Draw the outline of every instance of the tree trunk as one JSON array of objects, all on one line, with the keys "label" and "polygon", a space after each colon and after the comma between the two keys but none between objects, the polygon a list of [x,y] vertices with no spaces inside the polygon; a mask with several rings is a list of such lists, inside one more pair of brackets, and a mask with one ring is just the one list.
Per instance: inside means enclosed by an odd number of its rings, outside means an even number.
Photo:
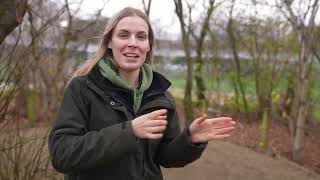
[{"label": "tree trunk", "polygon": [[152,0],[149,0],[147,5],[145,0],[142,0],[144,11],[148,17],[150,14]]},{"label": "tree trunk", "polygon": [[186,121],[185,121],[187,124],[191,122],[193,119],[193,113],[192,96],[192,66],[193,68],[192,62],[190,58],[191,57],[186,57],[187,66],[186,83],[184,98],[184,105],[185,115]]},{"label": "tree trunk", "polygon": [[215,68],[215,73],[211,73],[215,76],[211,79],[215,79],[216,85],[217,101],[220,109],[221,104],[222,106],[221,90],[221,77],[220,73],[219,64],[220,63],[218,57],[216,57],[216,61],[218,62],[214,62],[213,65]]},{"label": "tree trunk", "polygon": [[197,38],[194,32],[192,34],[194,38],[196,41],[197,46],[196,47],[196,53],[197,55],[196,60],[195,73],[195,77],[197,89],[197,95],[198,101],[202,104],[205,111],[207,111],[208,105],[208,101],[205,96],[206,86],[203,79],[202,71],[203,63],[204,65],[202,54],[203,49],[204,51],[204,46],[205,38],[208,32],[210,19],[214,9],[214,4],[215,0],[209,0],[205,18],[204,19],[201,28],[199,36]]},{"label": "tree trunk", "polygon": [[[186,24],[184,18],[185,14],[183,12],[183,8],[182,1],[180,0],[176,0],[174,1],[175,5],[175,10],[176,14],[178,17],[180,24],[181,31],[183,44],[185,55],[185,60],[187,65],[186,84],[184,95],[184,100],[185,120],[186,124],[190,123],[193,119],[193,115],[192,94],[192,76],[193,66],[190,54],[190,42],[190,28]],[[191,18],[189,15],[189,23],[191,22]],[[191,13],[191,9],[189,9],[189,13]]]},{"label": "tree trunk", "polygon": [[[242,100],[244,107],[244,109],[247,115],[247,117],[249,113],[247,100],[245,92],[243,83],[241,77],[241,71],[240,62],[237,49],[236,43],[236,39],[234,35],[233,25],[233,21],[232,17],[230,17],[228,24],[227,29],[228,36],[230,40],[231,44],[231,47],[234,61],[236,65],[236,70],[237,76],[236,80],[241,94]],[[232,10],[230,13],[230,16],[232,15]]]},{"label": "tree trunk", "polygon": [[199,102],[203,102],[203,103],[207,104],[207,101],[205,95],[206,88],[204,82],[202,74],[203,61],[201,57],[200,56],[202,55],[198,55],[198,57],[195,66],[195,79],[197,87],[197,97]]},{"label": "tree trunk", "polygon": [[235,76],[237,76],[232,73],[231,75],[230,75],[234,91],[235,94],[235,98],[236,108],[237,106],[236,110],[239,111],[240,109],[239,96],[239,92],[236,79]]},{"label": "tree trunk", "polygon": [[11,33],[18,25],[22,23],[25,12],[26,12],[27,0],[1,0],[0,3],[0,45],[4,41],[5,37]]},{"label": "tree trunk", "polygon": [[262,150],[266,152],[268,149],[268,142],[269,142],[268,138],[269,122],[269,118],[270,110],[268,108],[264,108],[263,110],[262,121],[260,127],[261,133],[260,131],[261,136],[259,145]]},{"label": "tree trunk", "polygon": [[27,93],[27,112],[28,110],[27,116],[28,122],[28,126],[31,128],[35,126],[36,119],[37,113],[36,115],[36,110],[35,103],[36,99],[35,98],[36,94],[33,90],[29,90]]},{"label": "tree trunk", "polygon": [[293,160],[298,163],[303,164],[304,154],[303,155],[304,143],[304,132],[306,120],[306,95],[307,77],[306,79],[307,73],[308,56],[306,44],[306,39],[303,38],[303,32],[301,32],[301,46],[298,65],[297,70],[297,80],[298,78],[297,87],[297,92],[296,96],[297,100],[297,124],[293,142],[293,149],[292,153],[293,157]]},{"label": "tree trunk", "polygon": [[[287,87],[283,100],[281,100],[280,108],[282,112],[282,117],[286,118],[288,120],[288,124],[289,128],[290,136],[293,137],[295,133],[295,129],[296,123],[295,121],[296,119],[292,117],[296,117],[296,110],[293,108],[297,107],[295,104],[295,91],[296,87],[295,78],[295,74],[294,72],[290,72],[293,74],[288,77]],[[293,140],[292,143],[293,145]]]}]

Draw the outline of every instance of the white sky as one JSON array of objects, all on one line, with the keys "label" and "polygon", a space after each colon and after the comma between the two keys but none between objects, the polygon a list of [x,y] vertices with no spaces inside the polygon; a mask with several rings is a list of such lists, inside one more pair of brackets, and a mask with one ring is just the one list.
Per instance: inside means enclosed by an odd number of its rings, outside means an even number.
[{"label": "white sky", "polygon": [[[176,16],[174,12],[174,8],[175,8],[173,0],[153,0],[151,6],[150,17],[153,26],[155,30],[155,34],[163,36],[168,36],[172,38],[178,38],[175,36],[179,36],[180,29],[180,25]],[[102,15],[109,17],[113,15],[117,12],[125,7],[129,6],[141,9],[143,8],[142,0],[84,0],[82,6],[81,10],[79,13],[81,16],[86,17],[94,14],[99,8],[103,7],[103,2],[106,2],[106,6],[102,12]],[[81,0],[70,0],[70,2],[75,2],[74,7],[78,7],[80,5],[75,3]]]},{"label": "white sky", "polygon": [[[175,13],[175,6],[173,0],[153,0],[151,5],[151,9],[150,18],[155,31],[156,36],[166,37],[172,39],[178,39],[180,31],[180,24]],[[130,6],[141,9],[143,8],[142,0],[84,0],[80,10],[79,15],[83,17],[89,17],[93,15],[98,9],[103,7],[103,2],[107,3],[106,4],[102,12],[102,15],[109,17],[125,7]],[[252,2],[254,0],[236,0],[237,3],[234,16],[255,16],[263,18],[270,17],[279,17],[279,10],[271,7],[267,5],[253,7]],[[230,3],[223,3],[223,5],[219,7],[218,11],[214,12],[213,16],[222,18],[228,16],[228,14]],[[203,0],[188,0],[188,2],[197,2],[195,11],[193,15],[195,19],[201,15]],[[70,6],[72,9],[76,9],[79,5],[80,0],[68,0],[75,4]],[[270,5],[271,4],[275,5],[275,0],[255,0],[261,2],[266,2]],[[218,2],[224,0],[215,0]],[[298,2],[304,0],[295,0]]]},{"label": "white sky", "polygon": [[[175,6],[173,0],[153,0],[151,4],[151,9],[150,18],[155,31],[156,36],[166,37],[171,39],[175,39],[179,38],[180,29],[180,25],[175,12]],[[142,0],[83,0],[83,4],[81,5],[81,9],[79,13],[81,17],[89,17],[93,15],[98,9],[103,7],[103,4],[105,1],[106,5],[102,13],[103,15],[109,17],[125,7],[130,6],[141,9],[143,8]],[[202,7],[202,1],[195,1],[197,6],[193,13],[193,18],[199,17]],[[80,0],[70,0],[68,1],[76,3],[70,8],[78,8]],[[238,2],[242,1],[246,2],[248,0],[238,0]],[[190,3],[194,0],[189,0]]]}]

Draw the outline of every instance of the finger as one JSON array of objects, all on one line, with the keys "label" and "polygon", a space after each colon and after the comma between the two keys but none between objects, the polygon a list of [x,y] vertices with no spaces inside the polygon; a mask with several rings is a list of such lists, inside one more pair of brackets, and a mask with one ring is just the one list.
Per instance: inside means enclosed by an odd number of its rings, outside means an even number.
[{"label": "finger", "polygon": [[159,109],[161,110],[156,110],[148,114],[152,116],[150,117],[153,117],[162,116],[167,114],[167,109]]},{"label": "finger", "polygon": [[227,124],[213,125],[215,124],[211,125],[210,125],[208,129],[210,130],[208,131],[212,131],[224,128],[232,127],[231,126]]},{"label": "finger", "polygon": [[230,121],[228,121],[216,123],[212,123],[212,120],[211,123],[216,125],[218,126],[221,125],[229,124],[230,125],[234,125],[232,126],[236,125],[236,122],[232,120]]},{"label": "finger", "polygon": [[234,121],[229,121],[231,122],[227,122],[215,124],[210,124],[209,127],[210,125],[210,129],[218,129],[230,127],[235,127],[235,123],[232,122]]},{"label": "finger", "polygon": [[207,118],[207,114],[203,114],[203,115],[195,120],[194,119],[194,123],[198,124],[199,125],[203,123]]},{"label": "finger", "polygon": [[152,126],[154,127],[150,127],[146,128],[147,131],[151,133],[158,133],[163,132],[166,128],[166,126]]},{"label": "finger", "polygon": [[153,121],[148,121],[148,126],[147,124],[148,127],[159,126],[166,126],[167,124],[167,120],[151,120]]},{"label": "finger", "polygon": [[228,127],[226,128],[217,129],[211,132],[215,133],[214,134],[218,135],[222,135],[228,133],[236,128],[232,127]]},{"label": "finger", "polygon": [[163,137],[163,134],[161,133],[157,133],[153,134],[151,133],[147,135],[147,139],[159,139]]},{"label": "finger", "polygon": [[232,121],[232,118],[228,117],[218,117],[216,118],[212,118],[207,120],[208,123],[216,123],[214,124],[228,122]]},{"label": "finger", "polygon": [[158,116],[154,118],[157,120],[167,120],[167,116],[165,115],[161,115],[163,116]]},{"label": "finger", "polygon": [[213,135],[209,135],[207,141],[216,140],[222,140],[230,137],[232,135],[228,134],[220,135],[215,135],[211,134]]}]

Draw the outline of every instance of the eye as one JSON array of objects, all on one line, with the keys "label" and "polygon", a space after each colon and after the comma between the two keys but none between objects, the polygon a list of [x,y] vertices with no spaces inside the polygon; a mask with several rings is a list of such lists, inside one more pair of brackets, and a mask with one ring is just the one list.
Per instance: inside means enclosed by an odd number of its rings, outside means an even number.
[{"label": "eye", "polygon": [[127,38],[129,35],[126,33],[121,33],[117,35],[121,38]]},{"label": "eye", "polygon": [[142,34],[138,34],[140,35],[137,35],[137,38],[140,40],[146,40],[147,39],[147,35]]}]

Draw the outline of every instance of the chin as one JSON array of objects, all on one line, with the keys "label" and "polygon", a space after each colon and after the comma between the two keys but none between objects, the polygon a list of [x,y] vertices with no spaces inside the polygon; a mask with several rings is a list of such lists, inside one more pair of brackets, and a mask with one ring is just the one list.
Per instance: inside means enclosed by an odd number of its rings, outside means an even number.
[{"label": "chin", "polygon": [[139,70],[141,68],[142,64],[141,65],[139,64],[127,64],[121,67],[120,68],[126,71],[132,71]]}]

